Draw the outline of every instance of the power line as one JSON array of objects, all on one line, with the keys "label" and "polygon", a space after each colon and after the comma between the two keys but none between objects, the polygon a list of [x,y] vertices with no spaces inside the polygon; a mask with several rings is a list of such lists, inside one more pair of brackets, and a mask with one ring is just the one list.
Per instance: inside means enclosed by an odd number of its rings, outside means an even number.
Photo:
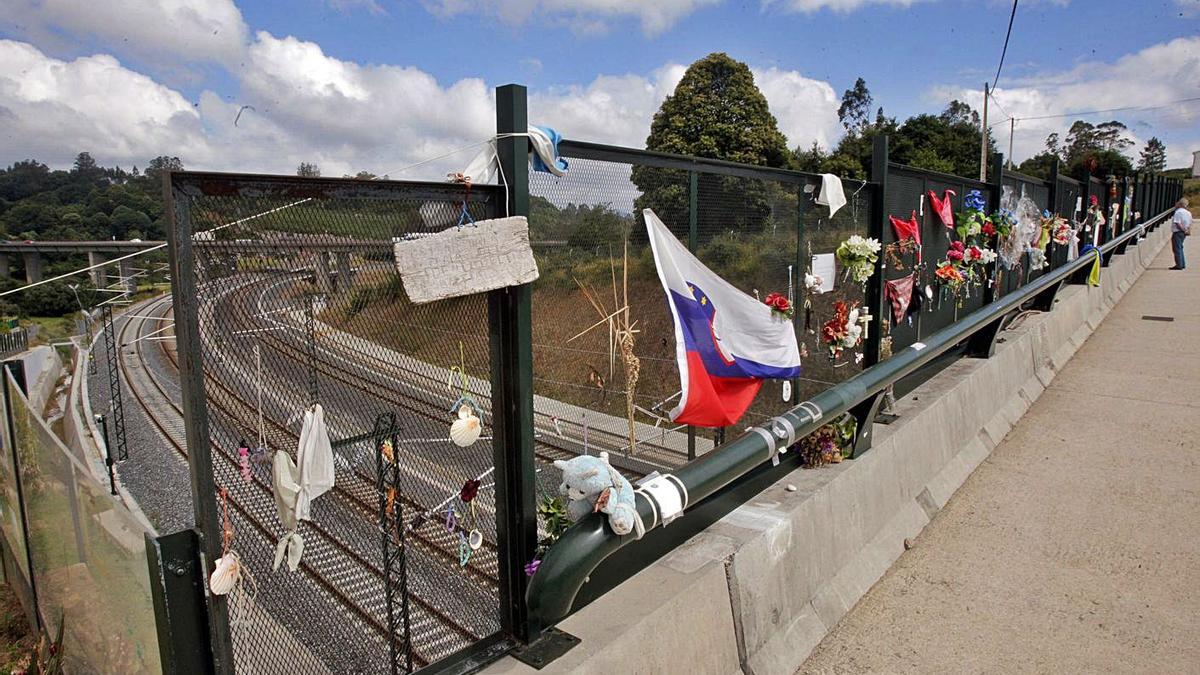
[{"label": "power line", "polygon": [[[1166,108],[1179,104],[1200,101],[1200,97],[1193,97],[1168,102],[1163,104],[1152,106],[1137,106],[1118,108],[1047,115],[1023,117],[1014,117],[1018,121],[1040,120],[1073,117],[1079,117],[1097,114],[1128,111],[1148,111]],[[1200,111],[1196,113],[1181,112],[1169,114],[1178,115],[1182,118],[1200,115]],[[989,128],[1000,124],[1007,123],[1011,117],[989,124]],[[993,94],[991,98],[992,102],[997,102]]]},{"label": "power line", "polygon": [[1011,35],[1012,29],[1019,0],[1014,0],[1007,31],[996,75],[992,87],[993,91],[995,89],[1002,69],[1007,49]]},{"label": "power line", "polygon": [[1135,106],[1079,112],[1074,112],[1059,114],[1038,116],[1022,117],[1016,118],[1020,121],[1061,118],[1068,117],[1137,110],[1151,110],[1164,108],[1179,104],[1200,101],[1200,97],[1191,97],[1177,100],[1154,106]]}]

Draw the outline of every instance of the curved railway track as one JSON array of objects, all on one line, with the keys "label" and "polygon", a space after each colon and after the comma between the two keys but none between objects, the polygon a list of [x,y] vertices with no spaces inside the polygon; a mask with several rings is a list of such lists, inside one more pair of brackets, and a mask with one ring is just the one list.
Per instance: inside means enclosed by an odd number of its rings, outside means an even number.
[{"label": "curved railway track", "polygon": [[[402,359],[389,359],[365,349],[353,349],[339,342],[337,348],[342,354],[318,341],[318,347],[341,361],[352,364],[357,368],[353,377],[318,358],[317,367],[322,376],[378,398],[383,390],[391,395],[384,400],[440,423],[445,421],[444,397],[436,394],[446,387],[445,375],[434,375],[419,369]],[[556,435],[553,416],[548,412],[535,410],[535,418],[540,420],[539,438],[535,443],[535,456],[545,463],[577,456],[584,449],[582,443]],[[259,338],[286,353],[291,360],[302,364],[308,356],[301,347],[281,339],[274,333],[280,327],[264,324],[263,317],[242,303],[231,303],[228,307],[241,325],[250,326]],[[648,439],[639,442],[639,450],[634,459],[654,466],[646,467],[669,471],[687,461],[687,455]],[[611,439],[618,447],[627,440],[624,435],[593,426],[588,432],[593,439]],[[648,471],[638,466],[619,467],[630,478],[642,477]],[[275,282],[272,277],[253,282],[247,286]],[[580,426],[577,422],[559,420],[562,424]]]},{"label": "curved railway track", "polygon": [[[317,522],[310,522],[302,528],[306,539],[305,554],[299,568],[305,578],[313,582],[346,611],[370,627],[377,640],[384,645],[388,635],[382,587],[383,571],[376,565]],[[275,532],[275,508],[270,486],[256,473],[248,484],[239,476],[237,460],[228,449],[213,442],[214,475],[219,484],[229,487],[230,505],[271,547],[280,533]],[[424,665],[482,637],[463,626],[414,593],[410,592],[411,631],[415,663]],[[132,395],[173,449],[187,460],[181,411],[150,368],[144,366],[139,373],[132,372],[125,358],[120,358],[119,363]],[[128,318],[120,329],[119,345],[128,345],[127,333],[136,322],[135,336],[139,338],[147,319]],[[158,306],[167,305],[164,298],[147,303],[144,307],[152,315]],[[143,340],[133,342],[138,359],[144,363]],[[438,647],[433,655],[420,648],[421,643]],[[446,635],[456,636],[458,644],[447,644]],[[420,636],[442,636],[441,640],[420,640]],[[371,540],[377,544],[377,529],[371,529]],[[363,578],[378,582],[364,584]]]}]

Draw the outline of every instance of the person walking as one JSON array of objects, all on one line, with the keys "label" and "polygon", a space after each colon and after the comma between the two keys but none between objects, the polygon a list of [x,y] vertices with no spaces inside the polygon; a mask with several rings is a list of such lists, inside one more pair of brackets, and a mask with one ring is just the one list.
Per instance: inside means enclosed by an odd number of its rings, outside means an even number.
[{"label": "person walking", "polygon": [[1168,269],[1175,270],[1182,270],[1186,268],[1186,264],[1184,252],[1184,239],[1191,234],[1192,216],[1188,209],[1189,202],[1187,198],[1182,198],[1176,203],[1177,207],[1172,217],[1172,247],[1175,261],[1175,265]]}]

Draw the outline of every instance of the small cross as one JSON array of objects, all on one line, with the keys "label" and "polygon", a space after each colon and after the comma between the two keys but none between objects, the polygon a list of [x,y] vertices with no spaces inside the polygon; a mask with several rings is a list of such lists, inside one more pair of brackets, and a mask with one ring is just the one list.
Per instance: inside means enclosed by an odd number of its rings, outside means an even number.
[{"label": "small cross", "polygon": [[858,321],[863,325],[862,337],[865,341],[869,336],[869,324],[874,318],[869,312],[868,308],[863,308],[859,314]]}]

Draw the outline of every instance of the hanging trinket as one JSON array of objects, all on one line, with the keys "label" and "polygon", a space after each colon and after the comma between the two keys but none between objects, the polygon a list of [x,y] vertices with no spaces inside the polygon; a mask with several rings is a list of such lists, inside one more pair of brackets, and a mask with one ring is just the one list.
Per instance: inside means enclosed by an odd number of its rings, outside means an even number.
[{"label": "hanging trinket", "polygon": [[220,488],[219,495],[222,506],[222,555],[215,562],[213,571],[209,578],[209,591],[215,595],[228,596],[230,625],[239,626],[247,622],[247,615],[257,593],[257,585],[249,570],[243,564],[237,552],[232,549],[234,530],[228,512],[228,494],[225,488]]},{"label": "hanging trinket", "polygon": [[450,433],[450,440],[459,447],[468,447],[478,440],[482,431],[481,409],[477,402],[468,394],[467,387],[468,382],[465,370],[465,353],[462,342],[460,342],[460,364],[451,368],[449,386],[453,389],[453,380],[456,373],[459,377],[460,391],[459,397],[450,408],[450,413],[457,416],[451,426]]},{"label": "hanging trinket", "polygon": [[458,405],[457,418],[452,425],[450,431],[450,437],[453,443],[460,447],[468,447],[479,439],[482,429],[482,422],[474,413],[473,407],[466,404]]},{"label": "hanging trinket", "polygon": [[238,453],[239,458],[238,461],[241,476],[245,482],[249,482],[253,479],[250,469],[250,449],[244,439],[239,442]]}]

